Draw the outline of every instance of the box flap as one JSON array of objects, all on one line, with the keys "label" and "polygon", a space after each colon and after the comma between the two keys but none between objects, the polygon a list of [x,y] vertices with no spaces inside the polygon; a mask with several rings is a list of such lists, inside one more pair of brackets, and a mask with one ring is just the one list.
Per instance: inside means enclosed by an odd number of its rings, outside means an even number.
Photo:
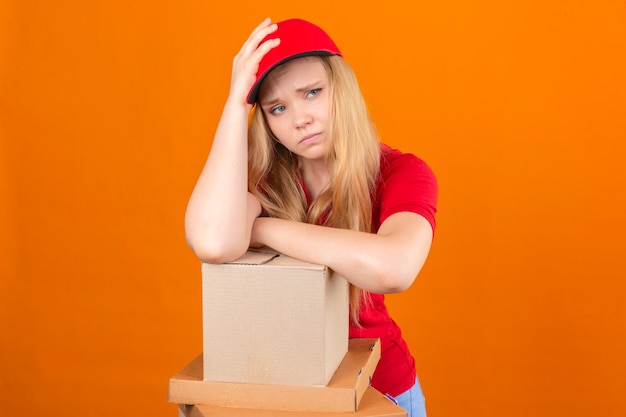
[{"label": "box flap", "polygon": [[279,255],[278,253],[269,251],[257,250],[248,250],[246,253],[236,260],[226,264],[235,265],[259,265],[264,264],[270,261]]},{"label": "box flap", "polygon": [[298,268],[320,270],[327,269],[327,266],[307,262],[281,254],[271,249],[271,248],[264,247],[259,249],[250,249],[239,258],[233,261],[222,264],[203,264],[208,267],[215,267],[220,268],[224,266],[251,265],[268,265],[272,267],[293,268]]}]

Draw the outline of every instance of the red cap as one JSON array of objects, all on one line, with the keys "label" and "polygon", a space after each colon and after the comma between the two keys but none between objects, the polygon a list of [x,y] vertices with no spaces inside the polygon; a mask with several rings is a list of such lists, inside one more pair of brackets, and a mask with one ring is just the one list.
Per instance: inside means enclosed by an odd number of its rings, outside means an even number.
[{"label": "red cap", "polygon": [[264,56],[259,65],[255,83],[253,85],[248,95],[247,100],[248,104],[253,104],[257,98],[258,91],[262,82],[269,72],[277,66],[286,62],[291,59],[307,56],[319,56],[342,55],[338,48],[329,36],[319,27],[311,23],[301,19],[291,19],[276,23],[278,27],[276,31],[270,34],[263,39],[261,43],[273,38],[280,38],[281,42],[278,46],[272,49]]}]

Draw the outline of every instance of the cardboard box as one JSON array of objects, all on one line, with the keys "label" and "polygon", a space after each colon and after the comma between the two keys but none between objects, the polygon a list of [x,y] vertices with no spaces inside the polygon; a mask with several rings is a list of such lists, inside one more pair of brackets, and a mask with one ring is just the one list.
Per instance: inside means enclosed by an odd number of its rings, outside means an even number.
[{"label": "cardboard box", "polygon": [[284,386],[208,381],[202,379],[202,354],[169,380],[169,402],[181,404],[200,404],[224,407],[312,412],[344,412],[353,413],[360,408],[360,403],[367,389],[381,354],[380,339],[350,339],[348,351],[333,377],[326,387],[312,386]]},{"label": "cardboard box", "polygon": [[249,251],[236,262],[220,265],[202,264],[202,277],[204,380],[277,385],[322,386],[327,384],[347,352],[348,342],[348,283],[325,266],[306,263],[274,252]]},{"label": "cardboard box", "polygon": [[361,406],[358,411],[354,412],[333,413],[323,412],[306,412],[267,410],[262,410],[230,408],[222,408],[214,406],[204,405],[179,405],[179,416],[182,417],[325,417],[329,416],[338,417],[407,417],[407,412],[392,402],[373,388],[369,387],[366,391]]}]

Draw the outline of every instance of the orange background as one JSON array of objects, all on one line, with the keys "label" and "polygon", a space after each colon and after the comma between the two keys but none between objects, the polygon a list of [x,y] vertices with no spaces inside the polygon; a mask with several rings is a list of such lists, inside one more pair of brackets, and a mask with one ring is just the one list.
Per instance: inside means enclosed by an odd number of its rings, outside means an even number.
[{"label": "orange background", "polygon": [[0,402],[3,415],[174,416],[175,406],[167,403],[167,379],[201,351],[200,265],[184,242],[183,218],[186,202],[204,161],[228,88],[232,58],[251,29],[267,15],[277,20],[298,16],[314,21],[330,32],[356,71],[384,141],[426,159],[438,175],[441,191],[437,234],[431,257],[415,285],[408,292],[388,297],[390,309],[401,324],[416,358],[430,417],[481,416],[626,416],[626,345],[625,278],[626,4],[622,1],[467,1],[351,3],[347,2],[239,1],[217,6],[210,1],[4,1],[0,3]]}]

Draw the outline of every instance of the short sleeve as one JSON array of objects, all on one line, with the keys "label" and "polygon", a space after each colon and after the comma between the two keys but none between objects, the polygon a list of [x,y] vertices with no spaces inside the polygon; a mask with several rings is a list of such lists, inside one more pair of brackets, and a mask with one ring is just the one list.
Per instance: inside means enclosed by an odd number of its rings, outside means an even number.
[{"label": "short sleeve", "polygon": [[422,216],[430,223],[434,232],[436,223],[435,218],[438,195],[438,185],[434,173],[426,163],[411,153],[403,153],[383,145],[381,156],[381,167],[373,213],[374,214],[375,230],[391,215],[400,212],[412,212]]}]

